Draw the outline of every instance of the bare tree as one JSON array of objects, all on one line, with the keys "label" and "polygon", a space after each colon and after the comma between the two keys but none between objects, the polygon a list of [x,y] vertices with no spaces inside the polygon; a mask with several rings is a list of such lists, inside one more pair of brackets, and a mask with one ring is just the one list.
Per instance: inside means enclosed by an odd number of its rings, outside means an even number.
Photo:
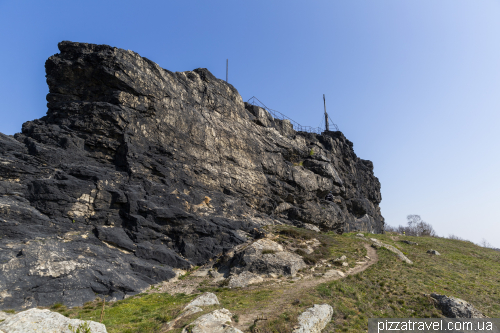
[{"label": "bare tree", "polygon": [[406,227],[401,225],[397,227],[386,226],[385,230],[389,232],[396,232],[401,234],[405,234],[409,236],[429,236],[436,237],[437,235],[435,231],[432,226],[428,223],[422,220],[420,216],[415,214],[407,215],[408,225]]},{"label": "bare tree", "polygon": [[478,245],[482,247],[489,248],[493,248],[493,247],[484,237]]}]

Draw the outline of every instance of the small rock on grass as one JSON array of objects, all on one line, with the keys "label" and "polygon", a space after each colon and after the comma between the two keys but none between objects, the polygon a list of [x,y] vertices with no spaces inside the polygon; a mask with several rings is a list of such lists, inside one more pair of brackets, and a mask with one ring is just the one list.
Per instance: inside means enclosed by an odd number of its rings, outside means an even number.
[{"label": "small rock on grass", "polygon": [[46,309],[41,309],[34,308],[20,312],[12,316],[10,316],[4,321],[0,323],[0,331],[4,331],[6,333],[22,333],[26,332],[49,333],[72,333],[69,327],[69,325],[73,326],[76,330],[80,325],[87,323],[89,326],[91,333],[108,333],[104,324],[103,324],[92,321],[84,321],[76,319],[70,319],[56,312],[52,312]]},{"label": "small rock on grass", "polygon": [[211,312],[201,316],[194,321],[183,329],[181,333],[243,333],[242,331],[230,325],[232,321],[231,319],[232,315],[230,311],[224,308],[223,309],[215,310]]},{"label": "small rock on grass", "polygon": [[199,307],[212,305],[216,305],[220,304],[216,295],[210,292],[203,293],[205,294],[200,295],[191,301],[184,309],[185,310],[189,309],[189,308],[198,306]]},{"label": "small rock on grass", "polygon": [[315,304],[313,307],[309,308],[298,317],[298,325],[294,328],[293,333],[320,333],[326,326],[331,319],[333,314],[333,309],[330,305],[326,304],[319,305]]},{"label": "small rock on grass", "polygon": [[345,277],[345,274],[342,272],[338,270],[333,270],[333,269],[325,272],[323,276],[326,277]]},{"label": "small rock on grass", "polygon": [[428,250],[427,253],[434,255],[441,255],[438,251],[431,249],[432,250]]}]

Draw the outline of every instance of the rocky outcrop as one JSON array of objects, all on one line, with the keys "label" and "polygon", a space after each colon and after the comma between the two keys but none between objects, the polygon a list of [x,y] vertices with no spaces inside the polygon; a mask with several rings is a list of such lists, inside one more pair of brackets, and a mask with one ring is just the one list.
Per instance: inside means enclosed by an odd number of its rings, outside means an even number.
[{"label": "rocky outcrop", "polygon": [[251,272],[247,271],[244,271],[240,273],[241,274],[231,276],[229,279],[228,286],[230,288],[241,288],[246,287],[251,284],[259,283],[263,281],[263,279],[261,276]]},{"label": "rocky outcrop", "polygon": [[332,317],[333,313],[333,309],[330,305],[326,304],[319,305],[315,303],[313,307],[309,308],[298,317],[298,324],[296,328],[294,328],[293,333],[320,333],[330,321]]},{"label": "rocky outcrop", "polygon": [[236,328],[231,325],[232,319],[232,315],[229,310],[222,308],[224,309],[215,310],[211,312],[201,316],[194,321],[183,329],[181,333],[242,333],[242,331]]},{"label": "rocky outcrop", "polygon": [[[253,237],[261,225],[281,223],[312,225],[321,230],[382,232],[384,223],[380,211],[380,183],[373,173],[373,163],[357,158],[350,143],[341,132],[325,132],[320,135],[295,131],[289,122],[273,118],[266,111],[244,103],[234,86],[216,78],[206,69],[173,73],[134,52],[103,45],[63,42],[59,46],[60,52],[46,61],[47,82],[49,87],[47,116],[26,123],[14,137],[0,134],[0,309],[18,309],[62,303],[69,306],[80,305],[98,295],[109,295],[116,299],[140,292],[149,285],[176,276],[172,269],[186,269],[194,265],[201,265]],[[334,201],[323,200],[330,190]]]},{"label": "rocky outcrop", "polygon": [[474,308],[474,306],[464,300],[453,297],[433,293],[429,296],[435,300],[445,316],[449,318],[486,318],[481,312]]},{"label": "rocky outcrop", "polygon": [[185,306],[181,313],[176,316],[173,320],[165,324],[161,331],[168,331],[174,328],[175,324],[180,320],[193,314],[204,311],[201,307],[205,306],[216,305],[220,304],[216,295],[209,292],[204,293],[198,296]]},{"label": "rocky outcrop", "polygon": [[8,317],[5,321],[0,322],[0,331],[7,333],[23,333],[27,332],[48,333],[69,333],[76,332],[80,327],[79,331],[83,332],[83,328],[89,328],[84,332],[94,333],[106,333],[107,331],[105,325],[92,321],[84,321],[77,319],[70,319],[58,313],[40,309],[33,308]]},{"label": "rocky outcrop", "polygon": [[[271,274],[287,276],[295,276],[298,270],[307,267],[301,256],[297,254],[285,251],[281,245],[269,239],[259,239],[239,251],[235,252],[225,265],[221,265],[222,272],[226,266],[230,269],[231,274],[239,274],[246,271],[267,276]],[[247,278],[251,278],[249,274]],[[245,278],[241,280],[247,280]]]},{"label": "rocky outcrop", "polygon": [[413,262],[403,254],[400,250],[393,246],[382,242],[380,240],[373,238],[369,238],[372,242],[372,247],[377,248],[384,248],[396,254],[399,259],[411,265]]},{"label": "rocky outcrop", "polygon": [[184,310],[186,310],[193,307],[200,307],[214,305],[218,305],[220,304],[216,295],[210,292],[206,292],[206,293],[200,295],[194,299],[189,303],[185,306]]}]

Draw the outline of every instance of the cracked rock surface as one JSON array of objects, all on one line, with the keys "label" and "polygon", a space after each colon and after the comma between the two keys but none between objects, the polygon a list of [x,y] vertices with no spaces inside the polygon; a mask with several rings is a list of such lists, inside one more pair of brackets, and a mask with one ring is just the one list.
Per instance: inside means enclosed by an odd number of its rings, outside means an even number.
[{"label": "cracked rock surface", "polygon": [[[141,292],[150,285],[173,278],[175,269],[187,269],[195,265],[202,265],[252,238],[262,225],[283,223],[335,231],[339,233],[357,230],[377,233],[383,231],[384,221],[380,211],[380,183],[373,173],[373,163],[356,157],[351,142],[340,132],[325,132],[321,135],[294,131],[289,122],[273,118],[264,110],[245,103],[232,85],[216,78],[206,69],[173,73],[134,52],[108,46],[64,41],[59,44],[60,52],[49,58],[45,64],[49,90],[46,116],[23,124],[21,132],[13,136],[0,134],[0,309],[19,309],[50,305],[59,302],[69,306],[81,305],[99,295],[106,295],[116,299]],[[331,190],[334,201],[323,200]]]}]

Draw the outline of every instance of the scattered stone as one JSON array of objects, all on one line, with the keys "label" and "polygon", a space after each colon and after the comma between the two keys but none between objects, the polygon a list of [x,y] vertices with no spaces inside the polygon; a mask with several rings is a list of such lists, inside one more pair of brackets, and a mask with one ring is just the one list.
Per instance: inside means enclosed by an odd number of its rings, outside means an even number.
[{"label": "scattered stone", "polygon": [[192,307],[199,306],[199,307],[212,305],[216,305],[220,304],[216,295],[210,292],[205,293],[198,296],[194,299],[187,305],[185,306],[184,310],[186,310]]},{"label": "scattered stone", "polygon": [[209,270],[208,273],[209,276],[213,278],[218,278],[223,277],[223,274],[218,272],[215,270]]},{"label": "scattered stone", "polygon": [[371,258],[369,256],[365,256],[366,259],[370,260]]},{"label": "scattered stone", "polygon": [[200,308],[195,306],[191,306],[193,307],[190,307],[186,310],[180,313],[176,318],[169,322],[165,324],[164,331],[168,331],[174,328],[175,324],[181,319],[188,316],[198,312],[202,312],[204,310]]},{"label": "scattered stone", "polygon": [[190,324],[183,328],[182,333],[243,333],[242,331],[236,328],[231,325],[232,319],[231,320],[232,315],[230,311],[223,308],[224,309],[215,310],[207,314],[201,316],[194,321]]},{"label": "scattered stone", "polygon": [[257,274],[267,275],[271,273],[287,276],[295,276],[297,271],[307,266],[300,255],[284,251],[283,247],[279,244],[269,239],[260,239],[234,255],[233,259],[228,263],[233,274],[239,274],[244,271],[248,271]]},{"label": "scattered stone", "polygon": [[338,266],[343,266],[344,263],[347,259],[348,258],[344,255],[342,255],[342,256],[333,260],[332,259],[333,264],[337,265]]},{"label": "scattered stone", "polygon": [[199,269],[195,271],[192,274],[192,276],[199,277],[206,277],[208,274],[209,270],[207,269]]},{"label": "scattered stone", "polygon": [[344,267],[346,267],[350,265],[346,262],[343,262],[342,265]]},{"label": "scattered stone", "polygon": [[329,270],[324,273],[324,277],[330,278],[337,277],[341,277],[339,278],[345,277],[345,273],[342,272],[342,271],[331,269],[333,270]]},{"label": "scattered stone", "polygon": [[90,329],[90,333],[108,333],[104,324],[103,324],[92,321],[85,321],[77,319],[70,319],[56,312],[52,312],[46,309],[41,309],[34,308],[20,312],[12,316],[10,316],[2,322],[0,322],[0,330],[6,333],[21,333],[26,332],[49,333],[72,333],[69,327],[69,325],[76,328],[83,324],[88,323]]},{"label": "scattered stone", "polygon": [[481,313],[481,312],[476,309],[469,303],[463,300],[454,297],[450,297],[443,295],[433,293],[429,296],[436,300],[444,315],[450,318],[488,318]]},{"label": "scattered stone", "polygon": [[312,224],[306,223],[304,223],[303,226],[303,228],[314,231],[319,232],[321,231],[318,227]]},{"label": "scattered stone", "polygon": [[359,261],[361,262],[356,262],[356,265],[362,265],[366,263],[365,261]]},{"label": "scattered stone", "polygon": [[317,277],[321,277],[325,274],[321,273],[314,273],[313,276]]},{"label": "scattered stone", "polygon": [[251,284],[259,283],[263,281],[263,279],[261,276],[251,272],[247,271],[243,271],[243,272],[237,275],[234,275],[229,278],[229,282],[228,287],[231,288],[237,288],[237,287],[241,288],[246,287]]},{"label": "scattered stone", "polygon": [[391,245],[390,245],[383,243],[377,239],[373,238],[369,239],[373,242],[371,246],[375,248],[379,248],[383,247],[396,254],[398,258],[404,261],[409,264],[413,264],[413,262],[409,259],[398,249]]},{"label": "scattered stone", "polygon": [[355,235],[359,237],[364,237],[364,234],[360,233],[359,233]]},{"label": "scattered stone", "polygon": [[326,304],[319,305],[315,303],[313,307],[309,308],[298,317],[298,325],[294,328],[293,333],[321,333],[321,332],[331,320],[333,313],[333,309],[330,305]]},{"label": "scattered stone", "polygon": [[441,255],[438,251],[431,249],[432,250],[428,250],[427,253],[434,255]]},{"label": "scattered stone", "polygon": [[402,240],[399,242],[405,243],[409,245],[418,245],[418,243],[406,240]]}]

